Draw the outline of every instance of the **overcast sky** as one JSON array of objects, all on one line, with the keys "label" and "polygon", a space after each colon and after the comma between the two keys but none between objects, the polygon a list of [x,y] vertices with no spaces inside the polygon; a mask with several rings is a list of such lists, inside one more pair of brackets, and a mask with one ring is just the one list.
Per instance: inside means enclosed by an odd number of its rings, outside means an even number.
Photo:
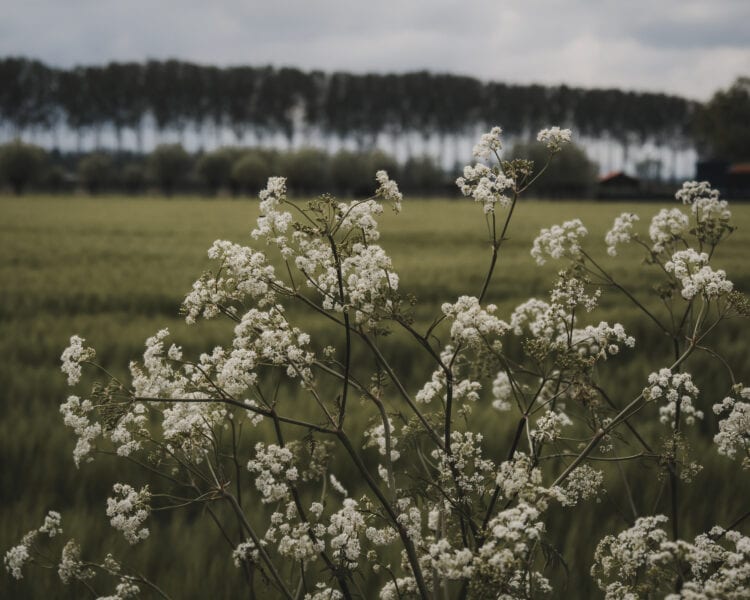
[{"label": "overcast sky", "polygon": [[360,72],[426,69],[472,75],[490,80],[615,87],[671,92],[698,99],[708,98],[714,90],[728,85],[740,74],[750,75],[750,0],[305,0],[0,0],[0,55],[26,55],[60,66],[153,58],[176,58],[211,64],[268,64]]}]

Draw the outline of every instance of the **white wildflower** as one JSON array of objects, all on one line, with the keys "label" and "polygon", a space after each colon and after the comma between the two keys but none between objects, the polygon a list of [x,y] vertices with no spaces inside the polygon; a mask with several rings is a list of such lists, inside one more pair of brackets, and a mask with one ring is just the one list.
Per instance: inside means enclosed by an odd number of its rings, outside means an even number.
[{"label": "white wildflower", "polygon": [[92,361],[95,357],[95,349],[83,346],[85,339],[75,335],[70,338],[70,344],[63,352],[61,356],[62,365],[60,370],[68,376],[67,382],[69,386],[73,386],[79,382],[81,375],[81,363]]},{"label": "white wildflower", "polygon": [[115,589],[115,594],[108,596],[102,596],[97,598],[96,600],[131,600],[137,598],[140,593],[140,588],[129,579],[123,578],[118,584]]},{"label": "white wildflower", "polygon": [[403,197],[400,191],[399,191],[397,183],[389,178],[388,173],[384,170],[379,170],[376,174],[376,181],[378,182],[379,186],[376,192],[376,196],[381,198],[385,201],[391,203],[395,212],[401,212],[401,204]]},{"label": "white wildflower", "polygon": [[149,504],[151,497],[147,485],[138,491],[129,485],[118,483],[113,486],[115,496],[107,499],[107,506],[106,513],[110,520],[112,527],[122,532],[126,540],[132,544],[145,539],[149,536],[149,529],[141,527],[150,514],[150,508]]},{"label": "white wildflower", "polygon": [[514,186],[514,181],[507,177],[496,168],[490,168],[480,163],[473,166],[465,166],[462,177],[456,179],[456,184],[464,196],[473,198],[475,202],[483,204],[485,214],[494,212],[496,203],[505,208],[512,202],[507,194],[508,190],[512,190]]},{"label": "white wildflower", "polygon": [[348,496],[348,492],[338,479],[331,473],[329,476],[329,481],[333,489],[342,495],[346,497]]},{"label": "white wildflower", "polygon": [[255,446],[256,457],[248,462],[247,469],[256,475],[255,486],[261,494],[263,503],[271,503],[286,499],[290,492],[290,484],[298,479],[298,472],[293,463],[295,457],[288,448],[272,444],[265,445],[259,441]]},{"label": "white wildflower", "polygon": [[488,159],[494,154],[498,152],[502,149],[502,139],[501,141],[502,129],[496,125],[487,133],[482,134],[478,143],[473,147],[473,156],[482,159]]},{"label": "white wildflower", "polygon": [[657,372],[651,373],[648,377],[649,386],[644,389],[643,394],[647,400],[665,400],[666,404],[659,407],[660,421],[665,424],[669,424],[673,429],[676,425],[677,410],[679,405],[680,416],[686,424],[690,425],[694,424],[696,419],[703,419],[703,412],[695,408],[694,401],[698,398],[699,390],[692,381],[690,373],[673,373],[669,368],[664,368]]},{"label": "white wildflower", "polygon": [[232,554],[233,562],[236,567],[241,567],[244,562],[257,563],[259,559],[259,552],[255,544],[252,540],[248,540],[248,541],[240,543],[235,549]]},{"label": "white wildflower", "polygon": [[63,533],[63,530],[61,526],[61,516],[59,512],[55,511],[49,511],[45,517],[44,523],[38,530],[39,533],[45,534],[52,538]]},{"label": "white wildflower", "polygon": [[587,234],[587,230],[579,219],[574,219],[565,222],[561,225],[554,225],[550,228],[543,228],[538,237],[534,240],[531,255],[540,266],[546,262],[546,257],[555,259],[566,258],[577,260],[581,258],[581,238]]},{"label": "white wildflower", "polygon": [[607,251],[610,256],[617,256],[617,245],[630,243],[634,235],[632,231],[634,223],[640,220],[638,214],[625,212],[615,218],[613,226],[606,234],[605,239],[607,246]]},{"label": "white wildflower", "polygon": [[682,238],[687,234],[689,227],[689,217],[680,210],[676,208],[670,209],[661,209],[652,219],[649,228],[649,235],[652,242],[652,251],[657,254],[674,245],[676,241]]},{"label": "white wildflower", "polygon": [[734,284],[726,279],[726,274],[724,270],[714,270],[708,266],[709,255],[705,253],[699,253],[691,248],[686,250],[675,252],[670,260],[664,265],[667,272],[674,274],[675,278],[679,280],[682,286],[681,294],[685,299],[689,300],[700,294],[708,299],[717,298],[732,291]]},{"label": "white wildflower", "polygon": [[91,415],[94,408],[90,400],[82,400],[76,396],[71,396],[60,407],[60,411],[63,416],[63,421],[65,425],[73,429],[78,438],[73,454],[75,464],[78,468],[82,459],[93,460],[90,455],[94,448],[93,441],[102,434],[102,428],[100,424],[92,420]]},{"label": "white wildflower", "polygon": [[[182,304],[182,310],[186,316],[186,322],[192,324],[201,316],[206,319],[215,318],[222,310],[233,312],[235,304],[250,298],[262,307],[273,303],[275,298],[275,288],[283,285],[276,279],[273,266],[268,264],[265,254],[225,240],[216,240],[207,252],[209,258],[219,263],[220,267],[216,274],[207,273],[195,282]],[[181,356],[170,349],[170,359],[179,360]]]},{"label": "white wildflower", "polygon": [[537,136],[537,141],[543,143],[552,152],[557,152],[561,150],[564,145],[570,143],[572,139],[572,133],[570,129],[562,129],[557,126],[540,130]]},{"label": "white wildflower", "polygon": [[67,542],[62,551],[60,563],[58,565],[58,574],[61,580],[64,584],[68,584],[74,580],[84,580],[92,578],[95,574],[93,569],[86,567],[80,557],[80,548],[75,540],[72,539]]},{"label": "white wildflower", "polygon": [[713,413],[724,416],[719,422],[719,432],[714,436],[714,441],[717,445],[719,453],[730,458],[734,458],[738,450],[742,450],[746,455],[743,462],[744,468],[750,468],[750,401],[750,388],[737,386],[737,398],[731,396],[724,398],[722,402],[713,406]]},{"label": "white wildflower", "polygon": [[19,580],[23,578],[23,566],[30,560],[29,545],[23,543],[9,549],[4,556],[4,562],[6,569],[11,576]]},{"label": "white wildflower", "polygon": [[455,304],[444,303],[440,309],[452,323],[450,332],[452,341],[456,344],[462,344],[477,349],[500,343],[496,338],[503,336],[509,329],[509,325],[492,314],[498,309],[495,305],[490,304],[483,308],[476,297],[466,296],[460,296]]},{"label": "white wildflower", "polygon": [[345,498],[343,502],[343,508],[331,515],[329,524],[326,531],[330,537],[330,546],[333,551],[333,559],[349,569],[355,569],[360,558],[361,548],[359,537],[365,526],[365,521],[358,508],[357,502],[350,498]]}]

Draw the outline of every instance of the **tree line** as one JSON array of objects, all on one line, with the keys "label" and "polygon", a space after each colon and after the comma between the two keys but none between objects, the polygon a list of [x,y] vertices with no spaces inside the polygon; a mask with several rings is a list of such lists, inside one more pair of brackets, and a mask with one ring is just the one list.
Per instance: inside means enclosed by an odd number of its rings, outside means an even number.
[{"label": "tree line", "polygon": [[573,127],[580,136],[610,139],[624,147],[651,142],[660,146],[683,147],[691,141],[691,121],[699,104],[684,98],[665,94],[603,89],[586,89],[566,86],[518,85],[483,81],[470,77],[422,71],[399,74],[357,74],[342,72],[328,73],[287,68],[245,66],[219,67],[172,60],[57,68],[23,57],[0,58],[0,124],[16,138],[30,131],[52,131],[63,126],[79,137],[93,136],[97,143],[103,130],[115,131],[116,146],[121,147],[124,133],[134,134],[139,152],[143,150],[143,131],[151,126],[160,135],[176,135],[179,141],[188,128],[207,140],[218,131],[232,130],[236,143],[262,145],[269,137],[282,135],[291,145],[297,139],[308,145],[312,136],[353,140],[360,151],[374,148],[379,137],[411,135],[437,138],[441,146],[490,125],[501,124],[509,137],[525,138],[542,127],[557,124]]},{"label": "tree line", "polygon": [[[256,196],[271,176],[282,174],[287,177],[289,187],[296,195],[309,196],[332,191],[340,197],[369,197],[375,191],[375,171],[386,170],[410,196],[458,196],[454,173],[444,170],[434,158],[425,155],[410,158],[403,163],[381,150],[358,152],[343,150],[330,154],[320,149],[309,147],[286,151],[270,148],[227,146],[208,152],[191,154],[178,144],[161,144],[148,154],[104,152],[72,153],[49,152],[38,146],[16,140],[0,146],[0,193],[4,185],[18,195],[30,189],[54,193],[84,191],[93,194],[118,192],[132,194],[157,192],[167,196],[177,193],[197,193],[207,195],[223,194]],[[538,194],[550,196],[580,197],[592,194],[596,180],[596,167],[581,149],[572,145],[565,148],[537,184]],[[540,144],[520,144],[513,148],[513,154],[534,160],[538,170],[546,161],[546,148]]]}]

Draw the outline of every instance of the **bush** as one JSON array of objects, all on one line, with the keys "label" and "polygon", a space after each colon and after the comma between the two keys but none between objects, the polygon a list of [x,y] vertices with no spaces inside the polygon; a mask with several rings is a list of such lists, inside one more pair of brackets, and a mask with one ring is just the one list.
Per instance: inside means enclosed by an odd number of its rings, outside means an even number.
[{"label": "bush", "polygon": [[120,183],[128,194],[135,194],[140,192],[143,190],[146,183],[146,175],[143,165],[136,163],[129,163],[122,168],[120,175]]},{"label": "bush", "polygon": [[298,193],[308,195],[321,192],[327,189],[330,180],[329,157],[325,152],[314,148],[305,148],[297,151],[289,152],[281,158],[281,169],[287,176],[290,188]]},{"label": "bush", "polygon": [[372,172],[369,155],[345,150],[341,150],[332,157],[330,162],[331,174],[331,183],[336,193],[349,197],[365,194],[372,190]]},{"label": "bush", "polygon": [[426,156],[409,159],[404,165],[400,179],[403,184],[404,191],[414,194],[432,195],[445,193],[447,179],[442,169],[433,158]]},{"label": "bush", "polygon": [[95,194],[112,184],[113,178],[113,162],[110,156],[100,153],[93,153],[81,159],[78,165],[78,174],[80,182],[90,194]]},{"label": "bush", "polygon": [[245,152],[238,157],[232,166],[231,173],[231,180],[233,188],[236,192],[246,193],[255,196],[264,186],[268,178],[273,175],[272,168],[266,155],[265,154],[255,150]]},{"label": "bush", "polygon": [[39,179],[46,159],[46,153],[42,148],[16,140],[0,147],[0,180],[7,182],[12,188],[15,194],[19,195],[23,193],[28,186]]},{"label": "bush", "polygon": [[223,148],[205,154],[199,158],[196,164],[196,170],[199,176],[207,186],[210,193],[215,195],[221,187],[229,186],[232,173],[233,162],[235,159],[235,152],[230,149]]},{"label": "bush", "polygon": [[149,157],[148,162],[150,176],[159,187],[165,195],[170,195],[175,191],[176,187],[185,181],[190,172],[191,158],[180,144],[164,144],[156,147]]},{"label": "bush", "polygon": [[[573,198],[589,197],[594,193],[597,181],[598,166],[589,160],[583,149],[572,144],[563,148],[535,183],[534,188],[535,192],[541,196]],[[543,143],[534,143],[530,144],[520,144],[513,148],[513,155],[534,161],[534,174],[539,173],[547,162],[547,151]]]},{"label": "bush", "polygon": [[58,165],[54,165],[44,171],[44,174],[41,181],[41,185],[44,189],[53,193],[59,193],[69,191],[72,177],[68,174],[64,168]]}]

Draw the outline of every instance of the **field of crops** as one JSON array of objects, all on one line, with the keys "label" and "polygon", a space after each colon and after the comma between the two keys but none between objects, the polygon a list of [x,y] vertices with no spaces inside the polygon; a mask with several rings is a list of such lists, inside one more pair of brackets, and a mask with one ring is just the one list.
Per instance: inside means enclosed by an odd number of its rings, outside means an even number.
[{"label": "field of crops", "polygon": [[[6,550],[50,508],[61,511],[69,533],[80,541],[85,553],[97,555],[110,548],[148,573],[176,598],[236,597],[230,592],[240,576],[231,563],[226,546],[206,520],[163,515],[153,520],[153,540],[133,550],[108,527],[103,501],[115,481],[127,481],[129,470],[105,456],[77,471],[71,459],[74,435],[63,427],[58,407],[68,394],[58,359],[71,334],[78,333],[96,348],[101,362],[116,375],[124,375],[128,362],[139,357],[145,338],[166,325],[187,353],[197,353],[229,341],[227,324],[215,323],[188,328],[178,314],[179,304],[195,279],[209,264],[204,251],[217,237],[247,244],[257,213],[257,202],[187,198],[163,199],[35,197],[0,199],[0,426],[0,549]],[[393,259],[404,292],[412,293],[421,301],[415,319],[420,328],[439,313],[440,304],[463,294],[479,294],[489,258],[482,208],[468,201],[406,200],[401,215],[383,214],[381,243]],[[539,228],[579,216],[590,230],[588,248],[639,297],[659,311],[648,266],[627,270],[623,261],[605,256],[603,236],[618,213],[633,209],[641,214],[641,232],[661,205],[530,201],[519,204],[487,300],[498,304],[501,318],[526,297],[545,295],[557,265],[536,266],[528,253]],[[691,443],[705,468],[685,490],[683,500],[692,513],[685,535],[693,535],[716,523],[727,523],[745,508],[750,485],[729,479],[730,469],[708,444],[715,426],[710,409],[729,384],[721,364],[704,355],[688,366],[704,395],[700,405],[707,414]],[[552,521],[548,533],[569,561],[551,572],[558,591],[567,588],[572,597],[590,597],[592,584],[585,570],[597,541],[589,532],[624,528],[618,522],[623,503],[620,480],[615,475],[606,481],[608,491],[599,504],[586,503]],[[623,355],[601,374],[611,387],[621,390],[623,401],[642,388],[647,374],[671,354],[668,342],[653,335],[635,309],[612,311],[612,305],[626,306],[615,290],[606,294],[590,322],[619,321],[635,336],[641,351],[636,361]],[[750,206],[733,206],[737,230],[714,259],[741,292],[750,290],[747,250],[750,245]],[[740,380],[750,381],[750,368],[745,325],[739,322],[716,333],[712,345],[720,347]],[[81,589],[66,594],[53,574],[17,583],[4,576],[0,580],[0,596],[17,598],[76,598]],[[395,335],[386,345],[409,389],[416,392],[430,375],[426,365],[414,359],[408,340]],[[484,429],[490,453],[507,451],[507,433],[514,425],[486,406],[476,407],[487,415]],[[656,501],[657,470],[644,469],[631,475],[634,495]],[[293,312],[299,326],[311,333],[317,347],[332,343],[320,318]],[[634,257],[635,248],[622,253]]]}]

